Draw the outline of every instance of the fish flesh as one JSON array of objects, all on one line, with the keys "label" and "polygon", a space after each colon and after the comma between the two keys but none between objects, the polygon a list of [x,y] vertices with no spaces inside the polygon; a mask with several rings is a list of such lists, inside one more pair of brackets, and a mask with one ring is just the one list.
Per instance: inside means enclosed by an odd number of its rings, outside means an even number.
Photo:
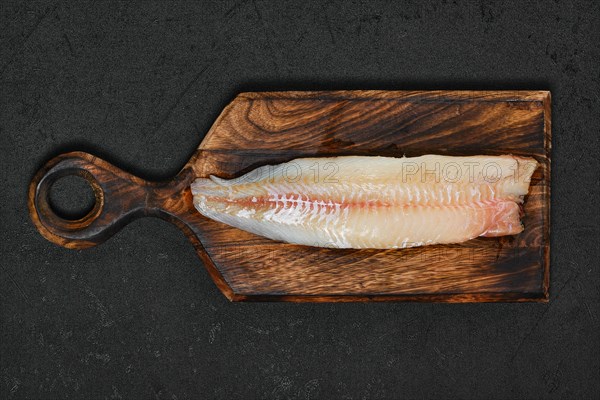
[{"label": "fish flesh", "polygon": [[537,166],[535,159],[509,155],[460,157],[433,155],[426,155],[418,157],[403,158],[360,156],[348,156],[324,158],[299,158],[283,164],[263,166],[234,179],[227,180],[213,176],[196,179],[191,186],[195,208],[204,216],[246,231],[275,240],[302,245],[337,248],[376,249],[406,248],[425,245],[462,242],[481,236],[515,235],[523,231],[520,205],[528,191],[531,177]]}]

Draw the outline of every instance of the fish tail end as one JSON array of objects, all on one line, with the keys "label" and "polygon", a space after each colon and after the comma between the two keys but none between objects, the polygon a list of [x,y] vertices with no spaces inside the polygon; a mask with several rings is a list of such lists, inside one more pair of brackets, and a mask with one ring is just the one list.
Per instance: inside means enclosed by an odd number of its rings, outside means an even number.
[{"label": "fish tail end", "polygon": [[487,229],[481,236],[488,237],[493,237],[509,235],[515,235],[520,233],[525,229],[521,221],[521,210],[518,204],[512,201],[505,201],[507,202],[502,202],[497,205],[491,219]]}]

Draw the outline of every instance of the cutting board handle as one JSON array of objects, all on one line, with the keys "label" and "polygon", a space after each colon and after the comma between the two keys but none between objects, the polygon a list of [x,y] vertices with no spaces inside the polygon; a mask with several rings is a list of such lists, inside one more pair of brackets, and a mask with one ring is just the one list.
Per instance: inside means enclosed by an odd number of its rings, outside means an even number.
[{"label": "cutting board handle", "polygon": [[[48,240],[64,247],[80,249],[96,245],[104,241],[129,222],[141,216],[155,216],[170,220],[179,225],[183,222],[179,216],[187,210],[191,201],[189,185],[194,177],[191,168],[183,169],[174,179],[164,182],[149,182],[128,173],[99,158],[85,152],[72,152],[60,155],[51,160],[40,169],[30,184],[28,201],[31,217],[38,230]],[[57,215],[49,203],[49,191],[54,182],[61,178],[70,175],[79,176],[86,180],[93,190],[95,198],[95,204],[89,213],[80,219],[70,220]]]}]

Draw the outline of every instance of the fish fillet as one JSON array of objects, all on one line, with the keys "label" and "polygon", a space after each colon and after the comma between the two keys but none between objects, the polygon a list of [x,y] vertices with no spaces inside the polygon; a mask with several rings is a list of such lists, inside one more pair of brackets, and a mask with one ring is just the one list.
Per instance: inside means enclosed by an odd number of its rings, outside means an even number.
[{"label": "fish fillet", "polygon": [[511,156],[482,156],[460,157],[426,155],[421,157],[405,158],[349,156],[328,158],[304,158],[273,166],[263,166],[235,179],[226,180],[213,176],[195,179],[191,187],[195,207],[202,215],[243,230],[275,240],[310,246],[340,248],[373,248],[378,249],[403,248],[433,244],[462,242],[481,236],[498,236],[519,234],[523,229],[520,219],[520,205],[528,191],[530,179],[537,166],[535,159]]}]

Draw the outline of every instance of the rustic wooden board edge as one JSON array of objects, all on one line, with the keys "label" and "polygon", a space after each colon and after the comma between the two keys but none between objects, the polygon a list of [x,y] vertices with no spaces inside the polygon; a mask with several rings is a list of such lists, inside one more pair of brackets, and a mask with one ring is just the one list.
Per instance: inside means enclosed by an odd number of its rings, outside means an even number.
[{"label": "rustic wooden board edge", "polygon": [[312,99],[317,98],[323,100],[359,100],[364,99],[368,101],[377,100],[404,100],[414,102],[443,102],[448,101],[453,102],[468,101],[491,102],[528,102],[535,101],[544,102],[549,99],[550,92],[545,90],[507,90],[503,91],[483,90],[443,90],[419,91],[397,90],[393,91],[381,90],[340,90],[336,91],[306,91],[256,92],[244,92],[236,96],[235,100],[279,99],[296,100]]},{"label": "rustic wooden board edge", "polygon": [[311,295],[251,295],[235,294],[227,296],[230,301],[237,302],[241,301],[248,302],[283,302],[306,303],[352,302],[404,302],[427,303],[517,303],[529,302],[546,303],[550,300],[545,294],[535,293],[509,292],[496,293],[489,293],[434,294],[412,295],[329,295],[325,296]]},{"label": "rustic wooden board edge", "polygon": [[544,184],[546,202],[544,212],[545,210],[544,221],[545,226],[544,233],[544,252],[543,259],[544,263],[543,280],[543,293],[547,302],[550,297],[550,273],[551,229],[551,169],[552,136],[551,131],[551,91],[545,91],[543,100],[544,116],[544,145],[548,166],[545,172],[548,175],[544,177],[545,185]]}]

